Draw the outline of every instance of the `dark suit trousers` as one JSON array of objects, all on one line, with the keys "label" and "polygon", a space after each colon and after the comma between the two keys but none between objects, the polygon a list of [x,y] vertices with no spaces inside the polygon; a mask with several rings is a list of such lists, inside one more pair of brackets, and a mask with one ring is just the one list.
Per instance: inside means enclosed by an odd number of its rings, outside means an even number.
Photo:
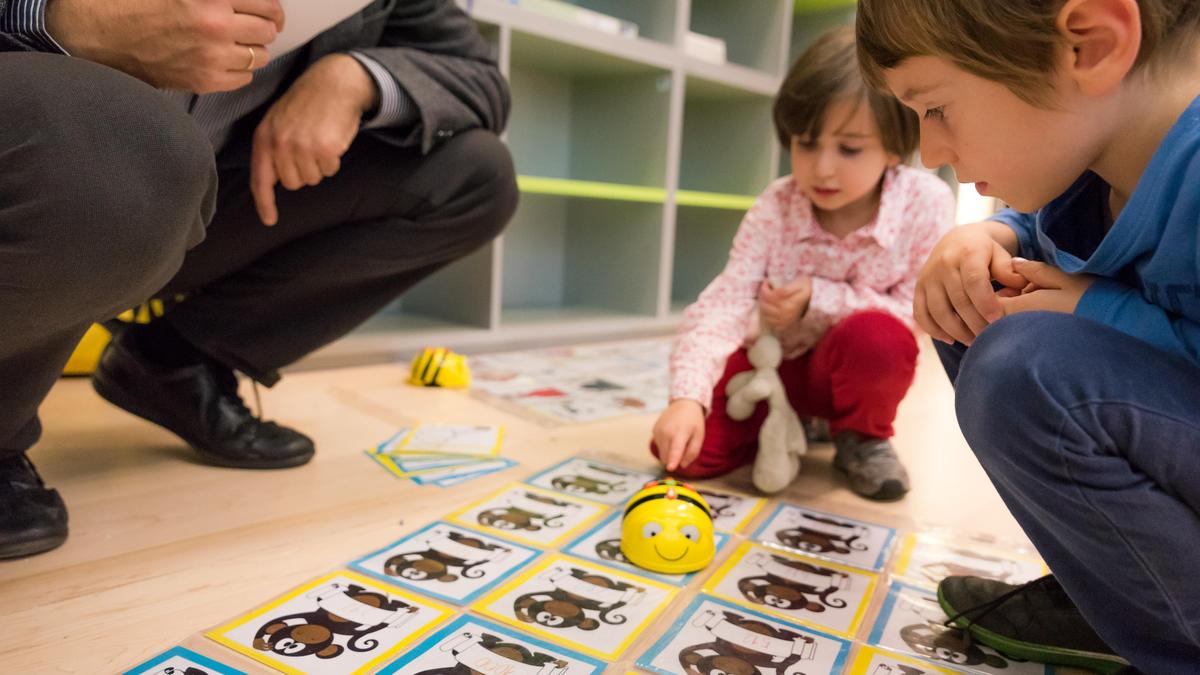
[{"label": "dark suit trousers", "polygon": [[[0,436],[0,453],[25,451],[39,438],[38,408],[86,327],[154,296],[186,295],[164,318],[200,350],[268,385],[278,379],[277,370],[352,330],[425,276],[487,243],[502,230],[515,208],[517,196],[511,158],[495,134],[479,130],[461,133],[427,155],[361,135],[343,158],[341,172],[319,184],[293,192],[277,188],[280,223],[269,229],[259,223],[249,191],[249,173],[232,151],[219,159],[219,188],[211,148],[191,120],[150,87],[114,71],[78,60],[52,55],[0,54],[0,177]],[[249,142],[244,136],[231,139],[230,144]]]}]

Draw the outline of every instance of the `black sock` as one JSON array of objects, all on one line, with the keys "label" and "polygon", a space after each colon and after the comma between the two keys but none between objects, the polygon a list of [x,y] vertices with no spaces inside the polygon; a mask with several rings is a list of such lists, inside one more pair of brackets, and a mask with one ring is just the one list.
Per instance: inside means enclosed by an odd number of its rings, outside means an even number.
[{"label": "black sock", "polygon": [[178,368],[193,365],[201,361],[204,355],[184,338],[168,321],[156,320],[147,325],[135,325],[131,327],[141,351],[150,361],[157,365],[170,368]]}]

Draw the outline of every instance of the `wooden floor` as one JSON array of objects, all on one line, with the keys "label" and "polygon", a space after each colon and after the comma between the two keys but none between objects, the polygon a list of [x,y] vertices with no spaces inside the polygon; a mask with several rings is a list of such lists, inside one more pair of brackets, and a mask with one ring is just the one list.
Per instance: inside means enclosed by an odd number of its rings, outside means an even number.
[{"label": "wooden floor", "polygon": [[[41,410],[46,435],[30,454],[49,484],[59,489],[71,511],[71,536],[63,548],[34,558],[0,563],[0,623],[6,638],[0,645],[0,673],[116,673],[178,643],[205,644],[195,634],[386,543],[510,481],[518,480],[570,455],[590,450],[630,466],[654,467],[645,449],[653,415],[583,425],[547,427],[488,405],[464,393],[405,386],[406,368],[399,365],[294,373],[262,396],[266,416],[302,429],[316,440],[319,452],[311,465],[278,472],[237,471],[200,465],[173,436],[107,405],[81,380],[62,380]],[[1017,540],[1022,536],[962,440],[953,416],[952,393],[929,344],[925,344],[915,385],[899,412],[897,445],[913,477],[914,489],[905,501],[883,507],[852,496],[831,474],[831,448],[819,446],[810,451],[801,477],[785,496],[792,501],[892,526],[945,525]],[[397,480],[362,456],[362,450],[413,422],[504,424],[508,431],[504,455],[521,462],[516,468],[448,490]],[[213,645],[206,651],[226,655],[231,663],[256,673],[254,663]],[[750,492],[746,470],[715,483]]]}]

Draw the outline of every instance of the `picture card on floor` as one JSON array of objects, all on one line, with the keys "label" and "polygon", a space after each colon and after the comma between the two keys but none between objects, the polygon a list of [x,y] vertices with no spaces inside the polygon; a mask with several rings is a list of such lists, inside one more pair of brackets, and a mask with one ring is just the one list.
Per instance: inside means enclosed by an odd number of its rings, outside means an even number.
[{"label": "picture card on floor", "polygon": [[400,588],[378,582],[355,572],[339,571],[314,580],[271,602],[206,633],[207,637],[285,673],[304,675],[326,675],[369,672],[447,619],[453,613],[449,608]]},{"label": "picture card on floor", "polygon": [[692,675],[719,670],[726,673],[769,675],[840,675],[851,645],[848,640],[796,625],[701,594],[682,612],[676,622],[637,662],[638,667],[664,675]]},{"label": "picture card on floor", "polygon": [[846,675],[956,675],[957,671],[950,670],[936,665],[906,656],[888,652],[866,645],[861,644]]},{"label": "picture card on floor", "polygon": [[678,591],[674,588],[656,581],[631,575],[587,561],[559,555],[537,563],[472,607],[480,613],[592,656],[611,660],[621,655],[660,615]]},{"label": "picture card on floor", "polygon": [[540,489],[523,484],[512,484],[448,516],[448,520],[536,547],[557,547],[596,521],[608,509],[606,505]]},{"label": "picture card on floor", "polygon": [[755,516],[766,504],[767,500],[763,498],[744,495],[703,486],[695,486],[697,491],[703,496],[713,512],[715,529],[730,532],[740,532],[752,521]]},{"label": "picture card on floor", "polygon": [[431,484],[441,485],[443,481],[467,478],[475,478],[505,470],[517,464],[514,460],[503,459],[479,462],[425,471],[412,476],[412,480],[420,485]]},{"label": "picture card on floor", "polygon": [[503,460],[507,463],[504,467],[497,469],[492,469],[448,477],[444,477],[436,479],[432,483],[440,487],[449,487],[505,470],[517,465],[517,462],[509,460]]},{"label": "picture card on floor", "polygon": [[1049,573],[1047,566],[1031,551],[1021,553],[1013,550],[1005,551],[941,534],[911,533],[904,538],[896,559],[893,576],[902,578],[905,582],[935,590],[940,581],[949,576],[976,576],[1018,585],[1041,577]]},{"label": "picture card on floor", "polygon": [[519,632],[496,623],[471,616],[463,616],[440,630],[397,660],[378,671],[379,675],[469,675],[479,673],[487,675],[599,675],[607,665],[603,662]]},{"label": "picture card on floor", "polygon": [[467,604],[510,576],[540,554],[537,550],[495,538],[445,522],[435,522],[375,552],[354,560],[349,565],[354,569],[389,583],[399,585],[454,604]]},{"label": "picture card on floor", "polygon": [[[564,549],[564,553],[590,560],[634,574],[659,580],[678,587],[686,586],[695,576],[704,570],[687,574],[660,574],[643,569],[629,562],[620,549],[621,524],[623,512],[617,509],[597,526],[583,535]],[[729,540],[730,535],[722,532],[714,532],[715,552],[719,553]]]},{"label": "picture card on floor", "polygon": [[735,603],[792,621],[845,636],[853,636],[863,619],[878,580],[876,574],[836,563],[815,559],[745,541],[703,586],[705,591]]},{"label": "picture card on floor", "polygon": [[893,528],[869,523],[792,504],[785,503],[779,505],[756,532],[753,538],[768,544],[818,557],[834,560],[873,571],[883,570],[897,531]]},{"label": "picture card on floor", "polygon": [[609,504],[623,504],[646,483],[657,478],[657,473],[634,470],[591,459],[576,457],[564,461],[529,478],[524,482],[541,487]]},{"label": "picture card on floor", "polygon": [[420,424],[413,428],[385,452],[393,454],[435,454],[492,457],[499,455],[502,444],[504,432],[503,427],[487,425],[462,425]]},{"label": "picture card on floor", "polygon": [[1024,675],[1045,675],[1054,671],[1051,666],[1029,662],[1017,661],[1002,655],[970,638],[961,630],[943,625],[948,618],[940,606],[935,593],[900,583],[893,582],[870,634],[869,643],[883,648],[914,654],[924,659],[944,663],[952,668],[977,673]]},{"label": "picture card on floor", "polygon": [[121,674],[124,675],[247,675],[244,671],[225,665],[211,658],[180,646],[176,646]]}]

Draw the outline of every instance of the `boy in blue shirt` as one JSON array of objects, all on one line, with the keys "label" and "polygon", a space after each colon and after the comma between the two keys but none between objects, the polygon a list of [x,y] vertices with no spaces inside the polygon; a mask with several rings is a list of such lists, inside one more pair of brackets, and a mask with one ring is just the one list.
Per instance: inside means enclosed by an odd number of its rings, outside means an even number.
[{"label": "boy in blue shirt", "polygon": [[959,179],[1016,207],[986,222],[959,227],[941,239],[920,275],[913,308],[917,320],[933,337],[956,390],[956,410],[964,435],[1002,497],[1055,574],[1021,588],[969,577],[950,577],[939,587],[939,600],[955,624],[982,642],[1014,656],[1117,673],[1129,664],[1153,675],[1200,671],[1200,298],[1200,0],[1032,0],[1016,3],[988,0],[859,0],[859,58],[870,82],[889,90],[921,116],[921,154],[927,166],[952,165]]}]

